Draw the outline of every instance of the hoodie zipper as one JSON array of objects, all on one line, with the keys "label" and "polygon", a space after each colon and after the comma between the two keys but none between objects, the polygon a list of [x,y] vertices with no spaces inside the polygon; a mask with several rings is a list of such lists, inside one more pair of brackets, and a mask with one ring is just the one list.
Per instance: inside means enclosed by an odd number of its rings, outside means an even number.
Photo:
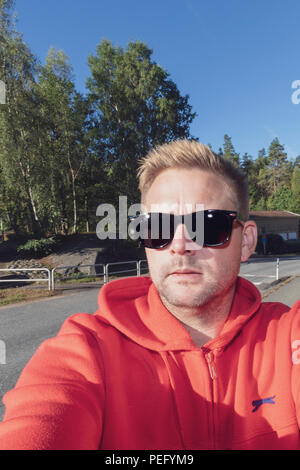
[{"label": "hoodie zipper", "polygon": [[216,440],[215,419],[215,415],[214,411],[215,407],[215,394],[216,380],[217,376],[216,371],[214,359],[214,352],[204,347],[202,347],[202,349],[208,368],[209,374],[211,379],[210,383],[211,397],[211,410],[210,414],[211,418],[211,436],[212,448],[216,450]]},{"label": "hoodie zipper", "polygon": [[210,376],[213,381],[216,377],[216,372],[214,362],[214,355],[212,351],[205,353],[205,358],[207,362],[210,375]]}]

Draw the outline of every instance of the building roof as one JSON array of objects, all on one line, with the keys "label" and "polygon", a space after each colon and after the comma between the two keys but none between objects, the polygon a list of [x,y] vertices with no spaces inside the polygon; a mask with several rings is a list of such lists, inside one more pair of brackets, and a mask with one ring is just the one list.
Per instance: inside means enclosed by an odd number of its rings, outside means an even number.
[{"label": "building roof", "polygon": [[298,214],[288,211],[283,210],[281,211],[250,211],[249,213],[250,217],[262,217],[277,218],[275,217],[282,218],[295,218],[300,217],[300,214]]}]

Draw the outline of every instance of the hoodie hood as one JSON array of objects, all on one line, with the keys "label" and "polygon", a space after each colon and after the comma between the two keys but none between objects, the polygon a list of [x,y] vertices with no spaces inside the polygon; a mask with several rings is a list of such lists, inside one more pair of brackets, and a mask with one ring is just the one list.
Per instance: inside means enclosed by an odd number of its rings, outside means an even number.
[{"label": "hoodie hood", "polygon": [[[102,287],[98,295],[98,309],[95,313],[96,317],[106,324],[110,325],[134,342],[146,348],[157,351],[194,350],[198,349],[187,330],[183,326],[164,306],[157,290],[150,277],[135,277],[112,281]],[[250,282],[238,276],[236,284],[236,289],[230,313],[219,336],[205,344],[205,349],[223,348],[236,336],[246,322],[257,313],[261,304],[261,295],[257,288]]]}]

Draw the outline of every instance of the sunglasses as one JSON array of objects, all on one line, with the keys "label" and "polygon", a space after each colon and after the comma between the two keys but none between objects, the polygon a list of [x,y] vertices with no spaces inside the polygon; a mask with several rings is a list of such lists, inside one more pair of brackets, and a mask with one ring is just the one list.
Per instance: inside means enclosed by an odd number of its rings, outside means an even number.
[{"label": "sunglasses", "polygon": [[165,247],[171,243],[175,235],[176,229],[179,224],[184,224],[192,241],[204,247],[216,247],[221,246],[229,241],[232,233],[233,222],[237,220],[243,227],[243,223],[238,218],[238,213],[234,211],[219,210],[209,209],[210,210],[199,211],[183,215],[177,215],[166,213],[155,212],[143,214],[130,218],[134,223],[135,227],[140,226],[140,231],[136,233],[135,239],[139,239],[141,245],[147,248],[156,249],[160,249]]}]

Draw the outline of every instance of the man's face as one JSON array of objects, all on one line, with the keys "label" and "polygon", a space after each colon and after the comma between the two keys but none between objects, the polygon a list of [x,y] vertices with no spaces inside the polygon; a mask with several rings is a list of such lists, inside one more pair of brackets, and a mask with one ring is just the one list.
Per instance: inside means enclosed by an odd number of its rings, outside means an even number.
[{"label": "man's face", "polygon": [[[236,220],[233,224],[232,234],[229,243],[219,247],[200,247],[190,240],[184,226],[178,224],[174,238],[168,246],[158,250],[146,249],[150,275],[165,305],[171,307],[193,308],[203,306],[218,296],[222,297],[233,287],[240,268],[243,234],[243,228]],[[155,212],[157,212],[157,206],[161,206],[161,212],[167,212],[166,205],[170,207],[170,212],[176,214],[183,214],[197,210],[195,205],[203,204],[205,209],[237,210],[228,186],[221,177],[212,173],[196,169],[173,169],[163,170],[155,179],[146,196],[145,204],[147,211],[151,213],[151,205],[156,205]]]}]

